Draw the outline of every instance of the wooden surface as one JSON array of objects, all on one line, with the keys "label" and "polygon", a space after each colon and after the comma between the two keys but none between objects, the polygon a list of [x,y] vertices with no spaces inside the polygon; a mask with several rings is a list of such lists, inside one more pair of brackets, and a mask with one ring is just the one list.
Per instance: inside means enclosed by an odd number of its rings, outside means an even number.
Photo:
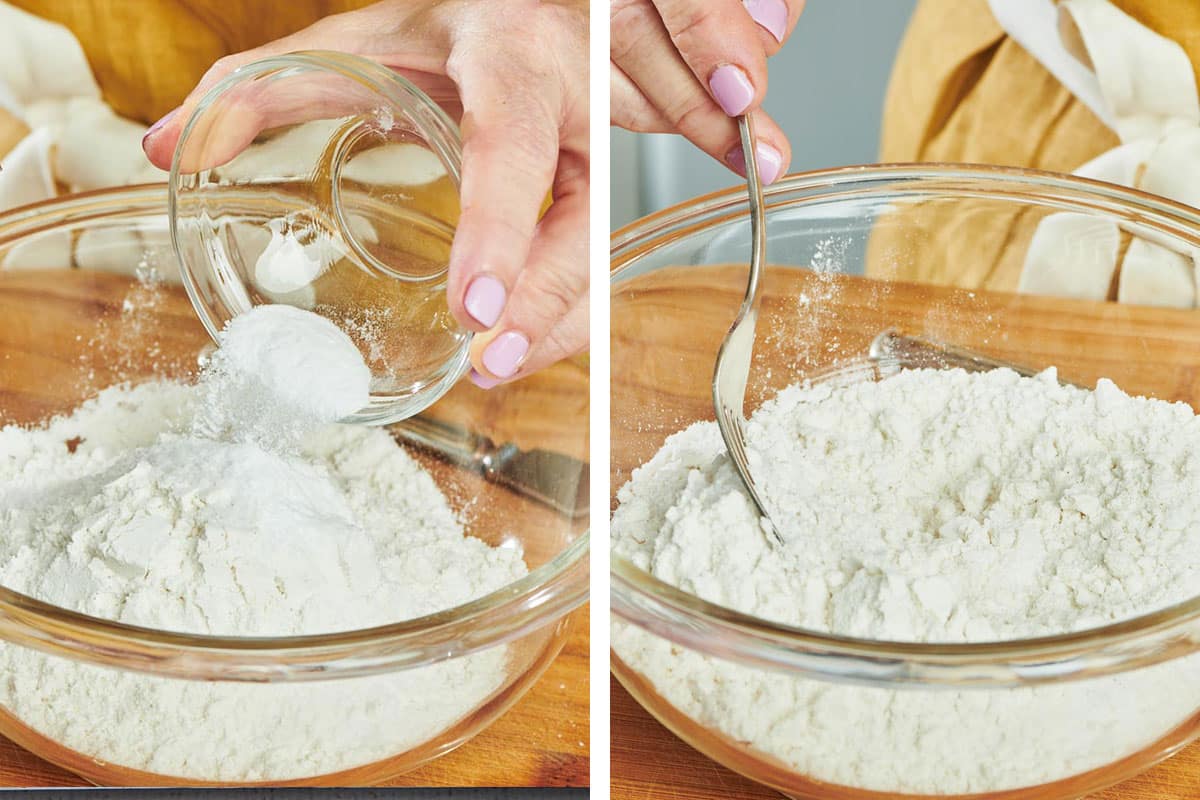
[{"label": "wooden surface", "polygon": [[[998,359],[1035,368],[1056,365],[1062,378],[1091,386],[1099,377],[1110,377],[1128,392],[1200,405],[1200,313],[1187,311],[952,289],[936,286],[882,282],[789,268],[769,270],[764,277],[764,295],[747,400],[748,413],[766,397],[807,374],[864,357],[875,336],[890,328],[973,349]],[[710,386],[714,357],[744,293],[744,267],[717,267],[664,269],[618,286],[612,301],[612,491],[628,480],[629,471],[651,458],[666,437],[698,419],[713,419]]]},{"label": "wooden surface", "polygon": [[[67,410],[100,387],[155,374],[188,375],[195,369],[196,353],[209,342],[180,289],[145,291],[126,277],[76,270],[12,272],[0,277],[0,423],[30,423]],[[574,612],[565,648],[530,691],[494,724],[456,750],[392,781],[395,786],[587,786],[589,778],[588,608]],[[575,361],[507,389],[484,394],[465,382],[437,405],[438,413],[453,421],[466,421],[495,438],[587,457],[587,369]],[[428,462],[450,497],[476,500],[467,520],[478,536],[499,540],[523,523],[530,530],[553,530],[552,512],[469,476],[453,476],[447,467]],[[59,787],[88,785],[82,780],[0,737],[0,787]],[[526,557],[534,564],[541,564],[561,549],[561,541],[547,534],[544,541],[526,541]],[[587,520],[570,526],[577,535]]]},{"label": "wooden surface", "polygon": [[[1030,367],[1058,366],[1063,377],[1085,383],[1108,376],[1128,391],[1200,405],[1200,313],[966,291],[920,285],[886,284],[838,276],[815,277],[806,271],[787,269],[768,272],[749,405],[807,372],[863,356],[876,334],[890,327],[970,348]],[[631,470],[655,452],[665,437],[694,420],[712,418],[709,384],[715,351],[740,301],[744,286],[744,267],[666,269],[623,284],[614,295],[612,307],[612,469],[614,494]],[[713,762],[675,737],[642,708],[614,679],[611,711],[612,797],[621,800],[775,798],[781,795]],[[1092,796],[1093,800],[1195,800],[1200,797],[1200,747],[1199,743],[1140,776]]]}]

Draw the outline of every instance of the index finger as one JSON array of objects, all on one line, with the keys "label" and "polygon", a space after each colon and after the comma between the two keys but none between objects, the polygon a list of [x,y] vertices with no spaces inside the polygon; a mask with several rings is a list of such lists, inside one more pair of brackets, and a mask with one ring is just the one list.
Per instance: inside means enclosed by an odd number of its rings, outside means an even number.
[{"label": "index finger", "polygon": [[703,85],[726,114],[731,117],[742,115],[758,107],[765,96],[767,85],[766,54],[762,46],[761,31],[740,0],[654,0],[654,4],[675,47],[698,81]]},{"label": "index finger", "polygon": [[560,144],[558,127],[548,99],[521,66],[496,64],[481,53],[456,63],[455,75],[464,103],[462,174],[460,195],[461,211],[451,250],[447,290],[450,310],[463,326],[480,333],[494,326],[501,317],[527,258],[541,211],[554,179]]},{"label": "index finger", "polygon": [[761,38],[767,56],[773,56],[790,36],[805,6],[805,0],[741,0],[748,14],[760,27],[764,35]]}]

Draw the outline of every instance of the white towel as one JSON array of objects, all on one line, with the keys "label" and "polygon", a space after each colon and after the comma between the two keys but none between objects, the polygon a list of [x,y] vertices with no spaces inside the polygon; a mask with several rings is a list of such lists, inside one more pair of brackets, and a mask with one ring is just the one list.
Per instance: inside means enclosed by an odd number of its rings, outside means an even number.
[{"label": "white towel", "polygon": [[69,30],[0,1],[0,105],[26,122],[32,132],[4,157],[0,174],[0,211],[55,196],[55,182],[76,191],[162,180],[165,174],[148,163],[140,148],[145,126],[119,117],[103,101],[80,44]]},{"label": "white towel", "polygon": [[[1200,99],[1192,66],[1181,45],[1148,29],[1106,0],[1064,0],[1056,6],[1053,0],[989,0],[994,16],[1010,36],[1034,56],[1121,138],[1122,144],[1076,169],[1076,174],[1140,189],[1200,208]],[[1106,297],[1119,254],[1109,246],[1118,232],[1115,225],[1102,225],[1081,215],[1055,214],[1044,219],[1029,246],[1018,290],[1076,297]],[[1162,241],[1150,242],[1140,230],[1120,263],[1118,302],[1189,308],[1197,305],[1197,254]]]}]

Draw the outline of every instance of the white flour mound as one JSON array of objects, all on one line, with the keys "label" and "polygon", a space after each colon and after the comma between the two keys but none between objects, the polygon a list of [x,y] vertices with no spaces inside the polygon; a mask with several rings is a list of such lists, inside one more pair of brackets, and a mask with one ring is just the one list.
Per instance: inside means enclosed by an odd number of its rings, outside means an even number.
[{"label": "white flour mound", "polygon": [[[525,574],[521,552],[468,537],[434,481],[384,430],[320,423],[357,409],[365,391],[361,357],[304,312],[266,313],[228,330],[221,353],[197,387],[165,382],[108,389],[70,415],[39,429],[0,429],[0,584],[51,603],[106,619],[173,631],[240,636],[301,635],[361,628],[424,616],[477,598]],[[110,763],[186,778],[229,781],[276,780],[341,770],[410,749],[452,725],[498,689],[505,677],[505,648],[397,674],[289,685],[234,684],[175,680],[90,666],[5,644],[0,649],[0,702],[31,727],[73,749]],[[264,446],[281,415],[292,415],[298,405],[309,416],[302,434],[279,450]],[[227,407],[218,439],[207,411],[215,396]],[[241,394],[250,374],[265,392]]]},{"label": "white flour mound", "polygon": [[[770,620],[843,635],[908,642],[974,642],[1057,634],[1130,618],[1193,597],[1200,581],[1200,420],[1188,406],[1128,396],[1106,380],[1093,392],[1059,385],[1052,369],[1030,380],[1005,369],[986,372],[916,370],[877,382],[788,388],[756,412],[748,430],[752,463],[786,546],[770,545],[726,455],[715,423],[699,423],[675,435],[621,490],[612,522],[613,551],[663,580],[710,601]],[[699,655],[627,625],[616,625],[612,643],[618,655],[684,713],[816,779],[878,791],[940,794],[999,791],[1067,777],[1139,751],[1200,710],[1200,665],[1194,657],[1108,678],[1012,690],[928,691],[852,687],[744,666]]]}]

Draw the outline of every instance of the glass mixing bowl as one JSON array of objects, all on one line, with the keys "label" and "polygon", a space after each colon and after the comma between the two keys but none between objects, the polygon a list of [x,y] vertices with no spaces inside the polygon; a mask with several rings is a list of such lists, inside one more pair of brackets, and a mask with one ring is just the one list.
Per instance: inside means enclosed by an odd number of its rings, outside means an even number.
[{"label": "glass mixing bowl", "polygon": [[[963,645],[909,644],[848,638],[777,624],[707,602],[657,579],[614,552],[612,558],[612,671],[633,696],[674,733],[714,760],[796,798],[1078,798],[1130,776],[1177,751],[1200,733],[1200,597],[1114,625],[1045,638]],[[1061,378],[1091,386],[1104,375],[1130,393],[1200,405],[1200,315],[1193,311],[1023,294],[1008,291],[944,286],[963,274],[977,287],[1002,264],[1020,264],[1041,220],[1068,211],[1097,223],[1064,245],[1084,254],[1104,252],[1099,236],[1139,239],[1189,257],[1200,244],[1200,211],[1131,190],[1066,176],[1009,169],[944,165],[850,167],[794,176],[768,187],[768,269],[747,400],[748,413],[774,392],[799,380],[875,380],[905,366],[954,366],[961,356],[919,344],[922,339],[1035,370],[1057,364]],[[750,247],[747,201],[742,188],[695,200],[646,218],[614,234],[611,249],[612,498],[667,437],[698,420],[714,420],[710,384],[715,353],[741,302]],[[923,727],[905,729],[903,720],[917,717]]]},{"label": "glass mixing bowl", "polygon": [[[108,785],[173,785],[214,781],[359,785],[383,781],[451,750],[487,726],[524,694],[558,653],[567,635],[567,613],[585,602],[588,589],[587,481],[588,377],[585,363],[576,359],[490,393],[458,385],[427,413],[389,428],[433,476],[472,534],[492,545],[521,546],[529,575],[482,598],[450,610],[377,628],[305,637],[252,639],[185,635],[124,625],[69,612],[0,587],[0,650],[65,676],[95,673],[113,690],[90,697],[86,713],[53,691],[6,676],[0,691],[0,733],[40,756],[97,783]],[[163,377],[189,379],[211,343],[180,283],[168,230],[166,186],[156,185],[94,192],[28,206],[0,215],[0,415],[3,424],[35,424],[71,410],[106,386]],[[104,731],[141,687],[155,686],[157,698],[207,683],[228,687],[218,712],[235,731],[252,708],[307,706],[376,690],[408,699],[407,711],[382,730],[359,726],[361,707],[347,701],[338,725],[311,729],[310,747],[340,752],[338,769],[317,775],[304,760],[277,753],[272,763],[291,766],[245,777],[207,773],[165,774],[155,768],[155,749],[176,746],[170,741],[149,742],[126,764],[52,740],[22,719],[22,711],[36,705],[71,720],[75,727]],[[497,481],[500,459],[536,450],[557,466],[553,482]],[[483,661],[495,667],[488,685],[463,686],[457,679],[465,664]],[[168,703],[157,708],[164,731],[178,731],[188,722]],[[453,719],[439,725],[421,721],[430,707],[445,721],[445,698],[452,698]],[[263,740],[264,753],[281,743]]]}]

